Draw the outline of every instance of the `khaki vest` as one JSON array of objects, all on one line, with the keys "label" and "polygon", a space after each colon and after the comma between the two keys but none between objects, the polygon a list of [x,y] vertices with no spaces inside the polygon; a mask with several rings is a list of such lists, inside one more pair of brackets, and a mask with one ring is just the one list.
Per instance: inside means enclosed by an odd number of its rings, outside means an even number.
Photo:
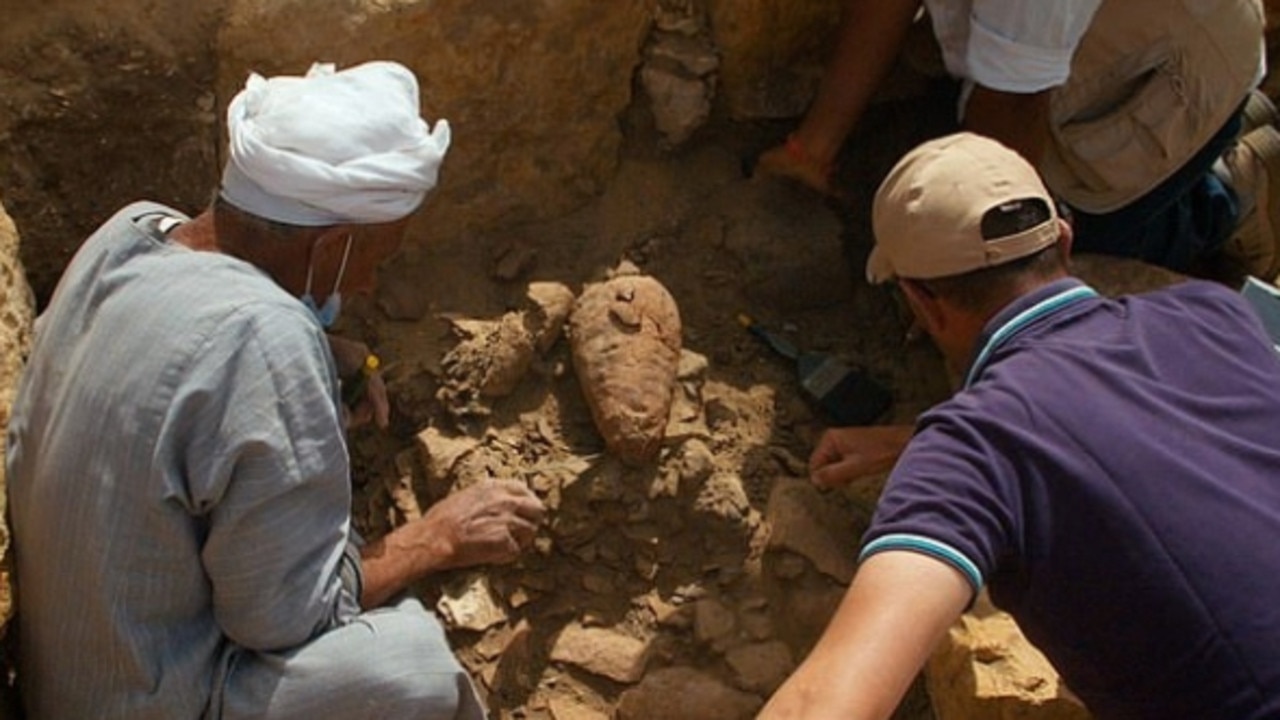
[{"label": "khaki vest", "polygon": [[1103,0],[1075,55],[1068,82],[1050,93],[1051,145],[1039,166],[1050,188],[1073,206],[1090,213],[1110,212],[1136,200],[1178,170],[1230,119],[1256,81],[1261,59],[1264,15],[1260,0]]}]

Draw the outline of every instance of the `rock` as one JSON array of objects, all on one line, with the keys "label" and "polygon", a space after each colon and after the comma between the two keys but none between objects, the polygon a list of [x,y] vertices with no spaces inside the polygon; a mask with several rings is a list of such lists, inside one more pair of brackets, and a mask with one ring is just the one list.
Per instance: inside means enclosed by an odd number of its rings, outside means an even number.
[{"label": "rock", "polygon": [[694,510],[714,517],[727,522],[732,526],[741,526],[746,520],[750,511],[750,501],[743,486],[742,478],[735,473],[717,472],[710,475],[702,484],[694,501]]},{"label": "rock", "polygon": [[681,364],[677,370],[678,383],[674,392],[672,406],[665,434],[669,441],[677,441],[693,439],[704,439],[710,437],[702,394],[705,377],[701,374],[689,376],[684,375],[686,368],[693,369],[697,366],[687,365],[684,355],[692,355],[702,362],[704,372],[707,360],[704,356],[686,352],[682,354]]},{"label": "rock", "polygon": [[807,567],[807,563],[805,559],[797,555],[790,553],[782,553],[775,561],[773,565],[773,572],[776,577],[786,580],[792,580],[803,575]]},{"label": "rock", "polygon": [[507,620],[507,615],[500,602],[495,595],[487,575],[480,574],[466,576],[448,584],[436,606],[439,613],[451,627],[465,630],[482,631]]},{"label": "rock", "polygon": [[526,322],[534,338],[535,344],[540,353],[546,353],[555,343],[561,335],[575,299],[573,292],[564,284],[556,282],[534,282],[529,285],[526,296],[530,316]]},{"label": "rock", "polygon": [[609,628],[587,628],[575,623],[567,626],[561,631],[550,652],[550,660],[576,666],[591,673],[624,683],[634,683],[642,677],[647,656],[647,645],[640,640]]},{"label": "rock", "polygon": [[653,40],[648,49],[648,58],[650,62],[680,69],[683,73],[696,78],[703,78],[715,72],[719,66],[719,60],[713,47],[697,38],[678,33],[660,33],[654,33]]},{"label": "rock", "polygon": [[694,438],[684,443],[680,452],[677,467],[679,482],[687,488],[696,487],[710,476],[715,468],[715,458],[713,453],[706,443],[700,439]]},{"label": "rock", "polygon": [[395,459],[396,473],[394,477],[387,475],[384,484],[393,504],[404,522],[411,522],[421,517],[422,509],[413,485],[413,464],[420,455],[411,449],[397,453]]},{"label": "rock", "polygon": [[460,460],[477,449],[480,444],[473,438],[462,436],[448,436],[435,427],[428,427],[417,434],[415,438],[429,480],[435,484],[446,483],[451,477],[455,467]]},{"label": "rock", "polygon": [[669,33],[659,31],[654,33],[646,53],[646,62],[640,73],[641,84],[648,97],[656,128],[663,134],[666,146],[673,147],[682,144],[707,121],[711,113],[711,106],[716,87],[716,78],[713,74],[720,63],[714,49],[705,38],[677,32]]},{"label": "rock", "polygon": [[495,662],[489,666],[485,685],[498,694],[513,693],[526,694],[530,688],[536,686],[544,663],[541,647],[537,646],[531,626],[527,620],[520,620],[510,633],[502,633],[503,644]]},{"label": "rock", "polygon": [[710,720],[746,720],[755,716],[764,703],[759,697],[733,689],[710,675],[690,667],[668,667],[649,673],[639,685],[623,693],[619,701],[618,710],[619,720],[674,720],[685,719]]},{"label": "rock", "polygon": [[674,147],[683,144],[703,125],[710,116],[712,88],[700,78],[692,78],[660,66],[647,65],[640,72],[641,83],[650,101],[650,107],[657,129],[664,136],[665,146]]},{"label": "rock", "polygon": [[734,672],[739,685],[745,689],[767,696],[772,694],[790,674],[795,666],[790,649],[784,642],[774,641],[741,645],[731,649],[726,654],[726,660]]},{"label": "rock", "polygon": [[[6,431],[11,407],[26,356],[30,348],[34,303],[18,253],[20,242],[16,227],[2,205],[0,205],[0,423],[0,437]],[[0,637],[3,637],[15,610],[12,588],[12,558],[9,552],[10,537],[5,513],[6,491],[4,448],[0,445]]]},{"label": "rock", "polygon": [[949,632],[928,663],[925,673],[937,720],[1011,720],[1029,718],[1040,720],[1088,720],[1091,716],[1081,703],[1063,685],[1056,671],[1044,656],[1027,641],[1011,616],[995,609],[983,596],[972,611],[965,614]]},{"label": "rock", "polygon": [[791,478],[779,478],[769,498],[766,516],[770,529],[768,546],[773,549],[785,549],[807,558],[816,569],[843,584],[850,582],[856,569],[856,557],[858,538],[849,525],[809,481]]},{"label": "rock", "polygon": [[736,618],[733,611],[714,598],[704,598],[697,601],[694,607],[694,630],[696,639],[721,653],[736,640]]},{"label": "rock", "polygon": [[688,349],[682,349],[677,368],[677,378],[682,381],[700,381],[704,380],[710,364],[706,356]]},{"label": "rock", "polygon": [[752,640],[761,641],[769,639],[774,635],[773,623],[769,615],[763,608],[753,609],[744,609],[740,608],[738,618],[743,634]]}]

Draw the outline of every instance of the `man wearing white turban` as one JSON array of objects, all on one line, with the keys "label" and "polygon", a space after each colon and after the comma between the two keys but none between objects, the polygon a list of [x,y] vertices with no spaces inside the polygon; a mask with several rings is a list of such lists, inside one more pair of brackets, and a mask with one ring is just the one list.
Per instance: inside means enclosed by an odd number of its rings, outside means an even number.
[{"label": "man wearing white turban", "polygon": [[543,516],[543,504],[520,482],[494,480],[454,494],[376,542],[363,544],[351,527],[346,418],[386,420],[385,389],[375,377],[368,395],[348,417],[339,394],[345,346],[326,335],[343,293],[372,290],[378,265],[400,247],[408,219],[434,185],[450,139],[448,123],[422,121],[415,75],[395,62],[372,62],[342,70],[318,64],[304,77],[251,78],[228,109],[229,157],[216,201],[194,219],[157,203],[137,202],[116,214],[88,239],[68,266],[41,320],[9,425],[8,480],[21,598],[21,691],[29,716],[49,720],[92,718],[484,718],[483,711],[436,618],[403,591],[438,570],[513,560],[529,545]]}]

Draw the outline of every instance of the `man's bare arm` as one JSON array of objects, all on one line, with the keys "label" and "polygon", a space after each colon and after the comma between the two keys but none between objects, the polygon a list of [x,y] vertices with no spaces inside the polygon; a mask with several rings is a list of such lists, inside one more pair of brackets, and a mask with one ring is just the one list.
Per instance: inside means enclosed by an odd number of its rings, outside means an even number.
[{"label": "man's bare arm", "polygon": [[869,557],[861,566],[839,609],[810,655],[770,700],[758,718],[762,720],[806,719],[879,720],[889,718],[945,631],[956,621],[972,597],[973,588],[957,569],[931,556],[905,551],[886,551]]},{"label": "man's bare arm", "polygon": [[422,517],[404,525],[363,548],[361,561],[363,578],[362,607],[367,609],[379,606],[413,582],[440,570],[478,565],[506,563],[515,560],[532,542],[545,511],[541,502],[524,484],[514,481],[486,481],[450,495],[430,507]]}]

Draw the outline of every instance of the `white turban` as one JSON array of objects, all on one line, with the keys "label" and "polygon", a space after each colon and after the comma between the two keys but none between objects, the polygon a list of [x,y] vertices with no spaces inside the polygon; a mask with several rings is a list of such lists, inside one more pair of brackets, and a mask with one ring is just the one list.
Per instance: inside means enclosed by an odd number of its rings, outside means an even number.
[{"label": "white turban", "polygon": [[412,213],[436,184],[439,166],[450,144],[450,125],[441,118],[433,131],[420,116],[418,85],[413,73],[397,62],[369,62],[337,72],[332,64],[314,64],[305,77],[286,76],[267,79],[254,73],[228,106],[229,159],[224,170],[220,195],[234,206],[259,217],[292,225],[321,226],[348,223],[365,224],[397,220]]}]

